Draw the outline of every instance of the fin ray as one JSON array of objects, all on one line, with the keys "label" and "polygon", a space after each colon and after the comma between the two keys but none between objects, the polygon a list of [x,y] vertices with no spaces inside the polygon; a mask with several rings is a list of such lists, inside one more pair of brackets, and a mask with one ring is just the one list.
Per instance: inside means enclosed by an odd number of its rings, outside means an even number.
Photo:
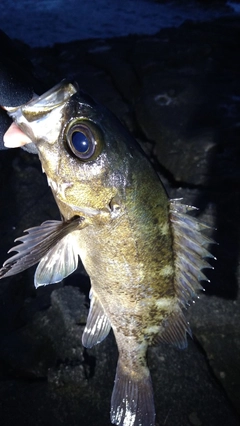
[{"label": "fin ray", "polygon": [[185,349],[187,346],[187,333],[192,337],[191,329],[182,312],[181,307],[177,312],[168,317],[163,325],[163,328],[153,341],[153,344],[166,343],[172,344],[180,349]]},{"label": "fin ray", "polygon": [[49,250],[53,247],[63,238],[70,233],[77,229],[80,229],[80,225],[83,219],[80,217],[75,217],[68,221],[45,221],[42,225],[25,230],[29,234],[19,237],[14,241],[22,241],[22,243],[10,249],[8,252],[17,251],[17,253],[5,261],[2,268],[0,270],[0,278],[14,275],[22,271],[39,262],[41,258],[45,256]]},{"label": "fin ray", "polygon": [[90,348],[104,340],[109,333],[111,328],[111,325],[97,297],[91,293],[90,295],[91,299],[91,303],[86,325],[82,337],[82,343],[85,348]]},{"label": "fin ray", "polygon": [[78,265],[78,258],[79,254],[78,247],[78,242],[72,232],[61,239],[55,246],[50,249],[47,253],[40,261],[35,272],[34,279],[34,284],[36,288],[40,286],[57,283],[61,281],[77,269]]},{"label": "fin ray", "polygon": [[194,217],[187,214],[190,211],[195,209],[194,207],[185,205],[181,203],[181,200],[176,199],[174,200],[170,200],[170,221],[172,226],[173,238],[173,248],[175,256],[174,262],[175,264],[175,286],[179,299],[180,304],[185,308],[188,303],[196,294],[196,289],[200,288],[200,281],[209,281],[201,269],[214,268],[204,258],[214,258],[208,250],[206,246],[215,243],[213,239],[204,234],[203,231],[213,229],[209,225],[201,222]]},{"label": "fin ray", "polygon": [[118,364],[117,368],[114,387],[111,400],[111,423],[121,426],[155,426],[155,412],[151,379],[149,371],[148,372],[148,376],[144,377],[140,380],[135,380],[131,377],[125,374],[118,360]]}]

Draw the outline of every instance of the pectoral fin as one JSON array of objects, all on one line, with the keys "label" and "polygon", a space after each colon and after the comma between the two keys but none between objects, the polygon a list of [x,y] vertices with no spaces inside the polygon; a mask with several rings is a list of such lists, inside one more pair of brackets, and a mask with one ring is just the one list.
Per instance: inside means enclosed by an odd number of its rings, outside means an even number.
[{"label": "pectoral fin", "polygon": [[97,297],[98,296],[92,295],[94,294],[90,295],[91,299],[91,303],[89,312],[86,325],[82,337],[82,343],[84,347],[89,348],[101,342],[108,335],[111,328],[111,325]]},{"label": "pectoral fin", "polygon": [[[22,243],[10,249],[9,252],[15,251],[19,252],[4,262],[3,266],[0,270],[0,278],[6,277],[17,274],[35,264],[41,260],[36,280],[36,285],[48,284],[52,282],[52,279],[57,277],[56,270],[56,266],[61,268],[62,278],[68,275],[67,271],[73,271],[76,264],[76,255],[73,255],[73,244],[70,237],[72,232],[83,227],[83,219],[80,217],[75,217],[70,220],[65,222],[59,221],[47,221],[39,226],[26,230],[28,234],[18,238],[14,241],[21,241]],[[43,267],[46,267],[47,262],[51,262],[51,267],[55,266],[55,272],[51,274],[48,266],[48,276],[43,274]],[[70,262],[69,266],[65,266],[65,272],[62,263],[70,258]],[[69,235],[69,239],[65,237]],[[58,278],[61,277],[59,273]]]},{"label": "pectoral fin", "polygon": [[72,233],[67,235],[62,239],[51,249],[47,253],[41,260],[36,270],[34,278],[34,284],[36,288],[40,286],[57,283],[61,281],[66,277],[76,270],[78,266],[78,258],[79,254],[78,247],[78,242],[76,234]]}]

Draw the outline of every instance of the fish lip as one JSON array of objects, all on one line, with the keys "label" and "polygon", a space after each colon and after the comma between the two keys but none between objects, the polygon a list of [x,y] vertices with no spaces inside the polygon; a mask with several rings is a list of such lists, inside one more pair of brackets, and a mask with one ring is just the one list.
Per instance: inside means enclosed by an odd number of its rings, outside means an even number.
[{"label": "fish lip", "polygon": [[59,83],[45,93],[38,97],[33,99],[24,106],[23,111],[26,107],[27,109],[36,107],[38,108],[42,108],[46,107],[51,109],[59,106],[66,102],[69,98],[79,90],[78,84],[76,82],[72,82],[66,79],[64,79]]},{"label": "fish lip", "polygon": [[78,82],[72,82],[69,80],[65,79],[40,96],[36,95],[28,102],[26,104],[15,107],[9,107],[3,106],[3,107],[13,119],[21,110],[21,114],[26,115],[33,112],[36,118],[36,114],[50,111],[62,105],[68,101],[70,97],[74,95],[79,89]]},{"label": "fish lip", "polygon": [[[56,111],[56,115],[58,114],[61,118],[61,111],[64,106],[74,94],[76,94],[79,89],[78,84],[65,79],[40,96],[34,95],[34,98],[27,103],[16,107],[3,107],[16,124],[33,142],[34,145],[38,133],[36,133],[38,124],[41,123],[41,120],[47,117],[49,113]],[[38,150],[33,148],[30,152],[34,153],[38,153]],[[25,150],[28,150],[27,146]],[[34,123],[34,126],[31,124]],[[60,124],[60,117],[59,122]]]}]

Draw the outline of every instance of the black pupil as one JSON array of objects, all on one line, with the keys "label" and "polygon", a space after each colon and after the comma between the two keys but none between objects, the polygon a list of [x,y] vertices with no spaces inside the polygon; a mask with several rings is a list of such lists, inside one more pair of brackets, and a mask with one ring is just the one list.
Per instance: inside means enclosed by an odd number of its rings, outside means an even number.
[{"label": "black pupil", "polygon": [[88,151],[89,147],[89,142],[85,134],[81,132],[77,131],[72,134],[72,144],[75,149],[79,152],[81,153],[85,153]]}]

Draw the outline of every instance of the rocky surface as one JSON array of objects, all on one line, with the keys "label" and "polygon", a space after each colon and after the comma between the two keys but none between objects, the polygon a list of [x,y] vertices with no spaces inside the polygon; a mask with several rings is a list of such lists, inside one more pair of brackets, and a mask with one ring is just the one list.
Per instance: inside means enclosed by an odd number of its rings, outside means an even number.
[{"label": "rocky surface", "polygon": [[[65,77],[79,81],[79,86],[111,109],[131,131],[153,161],[171,197],[183,197],[186,202],[200,207],[197,215],[217,229],[213,236],[218,242],[213,251],[218,260],[214,264],[215,269],[207,273],[212,282],[205,285],[206,290],[187,313],[194,335],[187,350],[181,352],[164,345],[149,350],[149,363],[154,384],[158,426],[177,426],[237,426],[240,422],[240,338],[239,261],[240,125],[240,65],[239,54],[240,20],[235,18],[199,24],[187,23],[177,29],[167,29],[151,37],[132,37],[109,40],[79,41],[44,49],[30,49],[23,47],[30,56],[37,72],[47,89]],[[109,417],[110,401],[117,357],[117,349],[112,335],[92,350],[83,350],[80,337],[87,317],[89,283],[88,278],[80,266],[79,271],[60,284],[34,290],[33,285],[34,268],[17,276],[1,281],[0,294],[0,399],[1,425],[66,425],[110,425]],[[37,158],[18,149],[0,153],[0,197],[1,201],[0,222],[0,260],[5,261],[7,249],[12,246],[13,239],[22,234],[23,230],[48,219],[57,218],[58,213]]]}]

